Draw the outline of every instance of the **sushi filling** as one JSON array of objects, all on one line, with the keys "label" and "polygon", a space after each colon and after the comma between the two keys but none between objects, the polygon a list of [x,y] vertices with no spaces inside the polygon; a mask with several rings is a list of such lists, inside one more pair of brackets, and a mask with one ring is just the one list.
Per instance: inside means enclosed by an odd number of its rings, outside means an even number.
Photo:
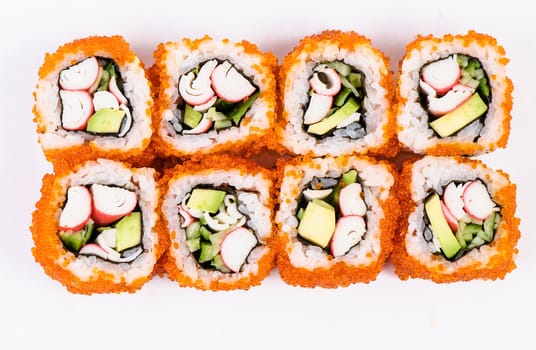
[{"label": "sushi filling", "polygon": [[223,61],[212,59],[200,64],[194,69],[181,76],[178,83],[180,97],[177,106],[178,110],[174,119],[170,122],[176,132],[184,135],[193,134],[201,134],[229,128],[234,126],[238,127],[246,114],[260,94],[259,88],[253,84],[250,78],[246,76],[227,60]]},{"label": "sushi filling", "polygon": [[444,138],[455,134],[474,122],[477,123],[476,140],[478,137],[487,111],[491,102],[491,93],[489,79],[479,60],[473,57],[458,53],[426,64],[420,70],[419,93],[420,104],[429,115],[429,125],[439,137]]},{"label": "sushi filling", "polygon": [[116,64],[112,59],[92,56],[61,71],[59,77],[59,95],[62,107],[61,122],[63,129],[74,131],[84,131],[91,134],[120,137],[124,137],[132,127],[133,121],[129,101],[124,94],[124,84]]},{"label": "sushi filling", "polygon": [[452,261],[457,260],[473,249],[492,242],[495,232],[501,221],[500,208],[491,198],[486,186],[479,178],[468,182],[451,182],[443,190],[442,196],[435,192],[431,193],[425,200],[425,211],[423,236],[433,254],[439,254]]},{"label": "sushi filling", "polygon": [[353,169],[348,171],[338,178],[325,177],[321,178],[314,177],[302,193],[296,215],[299,221],[298,230],[298,236],[306,242],[320,247],[327,250],[333,257],[344,256],[353,247],[357,245],[364,238],[367,228],[366,221],[367,205],[364,199],[364,195],[357,171]]},{"label": "sushi filling", "polygon": [[313,73],[309,80],[310,88],[308,93],[310,97],[308,104],[304,109],[303,127],[306,132],[318,138],[322,138],[330,136],[337,136],[354,140],[364,137],[366,133],[366,124],[364,119],[363,102],[365,95],[364,81],[365,77],[363,73],[340,61],[329,62],[317,64],[313,69]]},{"label": "sushi filling", "polygon": [[136,193],[119,187],[96,184],[85,186],[75,186],[68,188],[67,197],[60,215],[58,235],[66,249],[76,255],[92,255],[116,263],[127,263],[133,261],[143,252],[142,241],[142,215]]},{"label": "sushi filling", "polygon": [[213,269],[226,273],[239,272],[246,261],[251,252],[259,243],[253,229],[246,225],[248,217],[238,209],[240,205],[238,195],[230,188],[215,188],[197,187],[187,194],[179,205],[179,214],[181,218],[181,228],[185,229],[187,247],[202,267],[206,269]]}]

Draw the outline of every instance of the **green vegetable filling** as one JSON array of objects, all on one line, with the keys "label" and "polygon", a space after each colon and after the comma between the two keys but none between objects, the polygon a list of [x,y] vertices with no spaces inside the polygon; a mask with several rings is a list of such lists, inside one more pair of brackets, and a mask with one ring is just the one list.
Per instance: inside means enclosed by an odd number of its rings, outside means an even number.
[{"label": "green vegetable filling", "polygon": [[338,178],[332,178],[328,177],[320,178],[315,177],[306,187],[306,191],[317,191],[332,190],[323,197],[316,197],[316,194],[311,195],[315,198],[306,198],[305,194],[301,194],[296,212],[296,217],[299,221],[298,232],[298,236],[307,243],[316,245],[327,250],[327,243],[333,233],[333,227],[337,221],[342,215],[340,211],[339,195],[342,189],[347,186],[356,183],[360,183],[360,179],[357,170],[351,169],[344,173]]},{"label": "green vegetable filling", "polygon": [[[494,211],[484,220],[477,220],[466,215],[457,222],[457,230],[452,230],[446,222],[446,218],[440,206],[434,213],[427,205],[425,212],[425,231],[423,234],[425,240],[431,244],[434,236],[440,246],[436,247],[434,242],[432,250],[437,254],[441,254],[449,260],[454,261],[459,259],[471,250],[492,242],[496,231],[501,221],[501,217],[499,213]],[[439,222],[444,222],[443,229],[439,230]],[[427,236],[427,231],[432,232],[432,236]],[[453,242],[449,236],[453,236],[455,239]],[[435,193],[427,198],[431,198],[434,195],[439,196]],[[449,244],[445,245],[448,237]]]},{"label": "green vegetable filling", "polygon": [[[339,61],[321,62],[312,70],[314,71],[323,67],[331,68],[335,70],[339,76],[342,85],[340,91],[334,96],[332,105],[328,114],[319,122],[308,126],[304,124],[304,129],[310,134],[318,138],[340,135],[341,136],[355,139],[365,136],[365,125],[363,117],[349,125],[343,128],[337,128],[337,125],[341,123],[347,118],[362,108],[365,95],[364,80],[364,74],[346,63]],[[311,87],[308,92],[309,96],[313,95],[314,91]],[[332,118],[335,114],[336,118]]]},{"label": "green vegetable filling", "polygon": [[[249,96],[238,102],[232,102],[226,101],[218,97],[213,104],[205,111],[196,111],[193,106],[183,101],[179,103],[178,108],[181,111],[182,119],[180,123],[188,130],[194,129],[200,122],[204,116],[210,119],[214,122],[208,131],[213,130],[221,130],[229,128],[233,126],[239,126],[241,122],[254,103],[258,98],[260,94],[260,90],[256,86],[256,91]],[[203,62],[191,71],[197,76],[200,69],[206,62]],[[172,120],[171,125],[177,122]],[[183,129],[179,130],[175,129],[180,133]],[[244,77],[246,76],[240,72]]]}]

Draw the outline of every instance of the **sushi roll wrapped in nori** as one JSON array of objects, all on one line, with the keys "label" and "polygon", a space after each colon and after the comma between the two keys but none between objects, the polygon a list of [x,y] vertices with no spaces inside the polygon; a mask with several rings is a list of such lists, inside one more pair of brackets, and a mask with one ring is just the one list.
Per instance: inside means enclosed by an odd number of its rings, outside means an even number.
[{"label": "sushi roll wrapped in nori", "polygon": [[441,155],[464,155],[471,156],[490,152],[497,148],[504,148],[508,142],[511,114],[513,85],[506,73],[506,66],[509,60],[505,56],[504,48],[491,36],[470,31],[464,35],[446,35],[441,38],[432,36],[419,36],[407,46],[406,56],[400,61],[399,75],[396,92],[397,108],[398,138],[404,149],[420,154]]},{"label": "sushi roll wrapped in nori", "polygon": [[321,156],[328,155],[335,156],[355,153],[394,156],[398,152],[395,134],[395,120],[391,110],[393,77],[389,67],[389,59],[381,52],[373,47],[370,40],[354,32],[325,31],[319,34],[306,37],[285,57],[280,70],[280,81],[279,85],[282,113],[278,129],[281,144],[291,153],[301,155]]},{"label": "sushi roll wrapped in nori", "polygon": [[375,280],[392,249],[392,240],[397,223],[399,211],[396,198],[393,191],[397,172],[389,163],[362,156],[358,157],[348,157],[305,159],[295,159],[282,166],[279,206],[275,219],[279,229],[279,237],[277,260],[276,264],[282,278],[287,284],[305,287],[317,287],[334,288],[360,282],[366,283]]},{"label": "sushi roll wrapped in nori", "polygon": [[199,162],[191,161],[171,169],[161,180],[163,197],[162,214],[171,242],[168,253],[164,259],[164,267],[170,279],[176,281],[180,286],[193,287],[203,290],[222,290],[245,289],[258,285],[267,277],[275,264],[272,234],[273,228],[272,219],[273,215],[272,184],[271,173],[253,162],[242,159],[222,155],[220,156],[208,156]]},{"label": "sushi roll wrapped in nori", "polygon": [[508,175],[501,171],[495,171],[489,168],[480,161],[466,158],[426,156],[418,161],[408,161],[404,164],[398,188],[403,213],[399,233],[395,239],[395,247],[391,256],[396,273],[401,279],[416,278],[430,279],[439,283],[480,279],[501,279],[515,268],[514,257],[517,252],[516,244],[520,236],[518,227],[519,219],[515,217],[516,203],[516,186],[510,182]]},{"label": "sushi roll wrapped in nori", "polygon": [[158,86],[156,105],[153,121],[156,130],[155,141],[159,154],[163,156],[189,157],[226,151],[236,154],[253,154],[271,144],[276,144],[276,140],[268,137],[272,133],[275,120],[276,99],[275,95],[276,83],[274,74],[277,64],[277,59],[273,54],[262,52],[253,44],[246,41],[234,43],[226,39],[218,40],[206,36],[197,40],[183,39],[178,42],[160,43],[153,54],[155,63],[151,68],[154,84]]},{"label": "sushi roll wrapped in nori", "polygon": [[40,199],[33,214],[33,221],[31,229],[35,245],[32,252],[36,260],[48,275],[62,283],[70,292],[84,294],[134,292],[153,276],[157,261],[167,248],[169,238],[164,234],[158,234],[157,226],[159,222],[158,211],[158,190],[155,171],[150,168],[130,168],[127,164],[103,159],[88,161],[71,170],[67,163],[57,164],[56,175],[48,174],[44,176]]},{"label": "sushi roll wrapped in nori", "polygon": [[149,153],[144,153],[152,137],[151,120],[153,102],[150,85],[143,64],[131,50],[128,43],[120,36],[93,36],[76,40],[59,47],[56,52],[46,55],[44,62],[39,71],[39,80],[34,94],[35,100],[34,112],[39,141],[47,159],[54,164],[59,160],[75,164],[98,157],[126,161],[143,160]]}]

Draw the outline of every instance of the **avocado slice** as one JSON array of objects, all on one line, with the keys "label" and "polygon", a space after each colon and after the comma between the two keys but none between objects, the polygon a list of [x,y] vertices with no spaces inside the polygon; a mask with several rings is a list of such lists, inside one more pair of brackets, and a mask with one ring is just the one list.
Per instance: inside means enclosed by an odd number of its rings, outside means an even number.
[{"label": "avocado slice", "polygon": [[132,212],[132,213],[120,219],[116,225],[116,250],[119,252],[138,245],[141,243],[142,229],[141,216],[141,212]]},{"label": "avocado slice", "polygon": [[201,211],[205,212],[214,213],[218,212],[219,208],[223,202],[226,192],[221,190],[207,189],[197,188],[192,191],[191,197],[188,199],[187,207]]},{"label": "avocado slice", "polygon": [[478,93],[475,93],[466,101],[461,105],[452,111],[435,120],[430,123],[430,127],[441,137],[447,137],[455,133],[470,123],[478,118],[487,111],[488,107],[484,101],[483,101]]},{"label": "avocado slice", "polygon": [[95,225],[91,222],[87,224],[83,230],[73,232],[69,231],[62,231],[58,234],[63,243],[66,248],[72,252],[77,253],[89,240],[92,234]]},{"label": "avocado slice", "polygon": [[303,238],[323,248],[327,246],[335,229],[336,219],[335,211],[334,207],[322,200],[314,199],[308,203],[298,227],[298,234]]},{"label": "avocado slice", "polygon": [[312,134],[319,135],[323,135],[327,133],[352,114],[356,112],[360,108],[359,104],[355,98],[349,98],[347,102],[333,114],[325,118],[321,121],[317,123],[310,125],[307,131]]},{"label": "avocado slice", "polygon": [[203,116],[204,115],[200,112],[195,110],[190,105],[186,104],[185,107],[184,117],[183,120],[184,124],[193,129],[194,128],[198,125]]},{"label": "avocado slice", "polygon": [[342,182],[346,185],[348,185],[357,182],[357,171],[354,169],[348,171],[342,175]]},{"label": "avocado slice", "polygon": [[450,259],[456,255],[461,248],[461,246],[450,228],[442,211],[440,198],[438,194],[434,193],[425,200],[425,210],[431,225],[432,231],[439,242],[441,248],[446,257]]},{"label": "avocado slice", "polygon": [[110,134],[119,133],[121,128],[122,122],[126,114],[124,110],[108,108],[102,108],[95,113],[89,118],[87,126],[86,131],[91,133],[106,134]]}]

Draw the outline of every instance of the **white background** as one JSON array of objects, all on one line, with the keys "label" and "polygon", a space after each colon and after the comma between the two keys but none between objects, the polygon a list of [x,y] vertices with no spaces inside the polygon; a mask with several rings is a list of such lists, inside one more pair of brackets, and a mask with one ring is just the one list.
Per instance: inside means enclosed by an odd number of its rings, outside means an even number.
[{"label": "white background", "polygon": [[[431,1],[334,1],[320,2],[264,1],[169,1],[51,1],[14,1],[0,12],[0,108],[2,137],[0,145],[0,348],[28,348],[87,349],[136,348],[161,346],[207,348],[356,348],[360,346],[414,348],[531,348],[536,307],[536,248],[534,204],[535,188],[534,184],[535,84],[536,25],[531,7],[510,1],[497,6],[488,1],[443,1],[443,6]],[[508,72],[515,85],[513,117],[508,148],[480,158],[492,167],[505,169],[518,186],[518,216],[522,219],[517,268],[503,280],[492,282],[477,281],[442,285],[422,280],[399,281],[389,263],[374,282],[332,290],[296,288],[284,285],[275,270],[263,284],[248,291],[204,292],[179,287],[165,278],[155,278],[134,294],[80,296],[68,293],[64,287],[47,276],[31,256],[32,238],[29,230],[32,210],[40,195],[41,176],[52,169],[41,154],[32,120],[33,91],[45,52],[54,52],[61,44],[90,35],[122,34],[147,67],[152,64],[152,52],[158,43],[178,40],[182,37],[197,38],[207,34],[217,38],[254,41],[262,50],[274,52],[281,59],[302,37],[325,29],[354,30],[372,39],[374,45],[391,58],[394,72],[407,44],[418,34],[464,33],[469,29],[493,35],[505,48],[509,59]]]}]

